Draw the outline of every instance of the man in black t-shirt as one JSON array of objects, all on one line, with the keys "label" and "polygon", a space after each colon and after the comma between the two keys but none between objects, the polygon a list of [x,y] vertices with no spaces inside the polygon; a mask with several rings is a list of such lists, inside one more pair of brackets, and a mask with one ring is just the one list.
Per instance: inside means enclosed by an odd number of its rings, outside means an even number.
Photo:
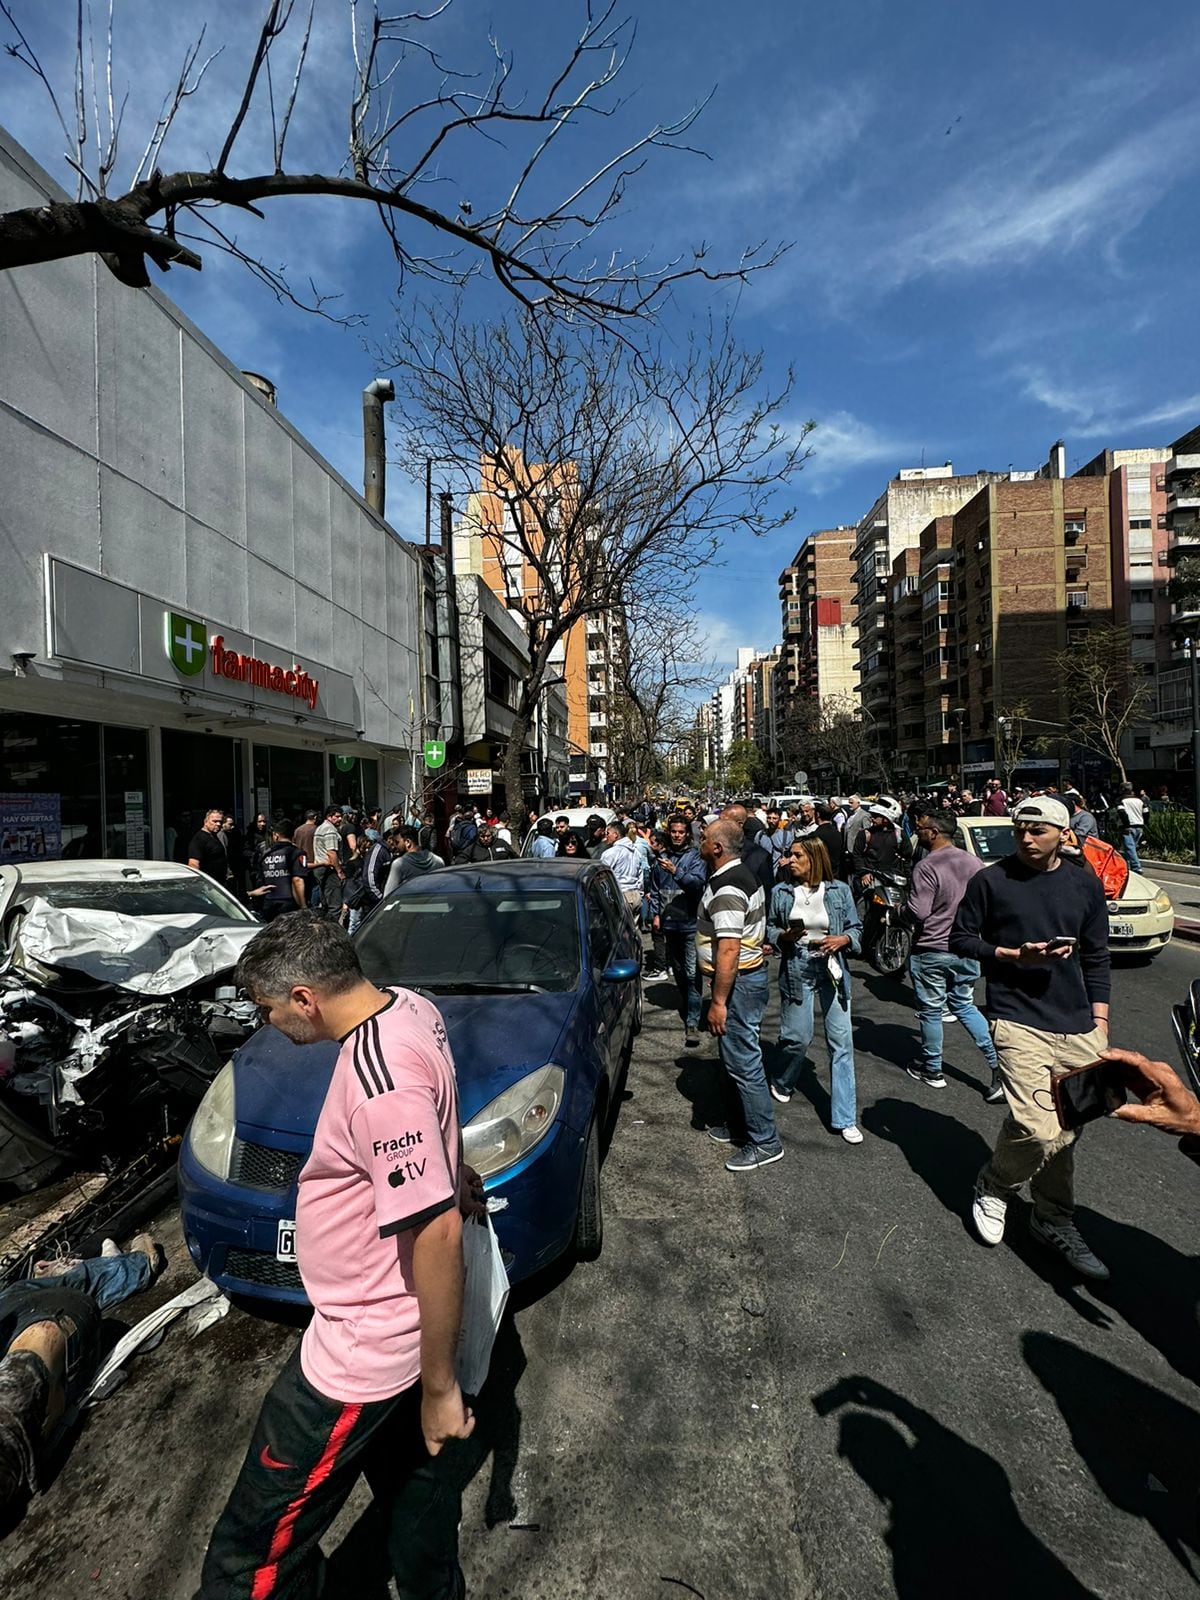
[{"label": "man in black t-shirt", "polygon": [[188,865],[192,868],[203,872],[222,886],[226,885],[230,872],[228,855],[220,833],[225,815],[221,809],[213,809],[206,812],[201,828],[193,837],[188,848]]},{"label": "man in black t-shirt", "polygon": [[272,824],[270,845],[260,855],[261,888],[250,891],[263,920],[269,922],[281,914],[305,908],[304,856],[291,841],[293,827],[290,819],[280,819]]}]

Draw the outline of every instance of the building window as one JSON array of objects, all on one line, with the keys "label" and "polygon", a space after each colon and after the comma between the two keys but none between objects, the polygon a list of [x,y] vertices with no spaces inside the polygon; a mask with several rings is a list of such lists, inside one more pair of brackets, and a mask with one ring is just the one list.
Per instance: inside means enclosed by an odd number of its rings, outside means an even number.
[{"label": "building window", "polygon": [[1088,607],[1088,593],[1084,590],[1067,591],[1067,603],[1068,609],[1081,609]]},{"label": "building window", "polygon": [[1134,518],[1130,517],[1128,525],[1130,530],[1141,530],[1150,529],[1152,525],[1150,517],[1142,517]]}]

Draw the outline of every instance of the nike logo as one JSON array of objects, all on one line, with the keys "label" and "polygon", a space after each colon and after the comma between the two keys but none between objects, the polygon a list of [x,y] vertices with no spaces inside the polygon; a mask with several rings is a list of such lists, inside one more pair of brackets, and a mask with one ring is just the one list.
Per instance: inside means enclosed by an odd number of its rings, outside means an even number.
[{"label": "nike logo", "polygon": [[269,1443],[262,1448],[259,1459],[262,1465],[270,1469],[281,1470],[290,1470],[289,1464],[280,1461],[274,1458]]}]

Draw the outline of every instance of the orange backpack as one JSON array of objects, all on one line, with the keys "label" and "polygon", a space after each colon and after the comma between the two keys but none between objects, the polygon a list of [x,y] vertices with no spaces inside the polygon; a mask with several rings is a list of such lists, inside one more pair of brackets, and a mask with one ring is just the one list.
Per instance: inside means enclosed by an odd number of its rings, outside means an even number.
[{"label": "orange backpack", "polygon": [[1084,859],[1101,881],[1106,900],[1117,900],[1123,893],[1128,881],[1130,869],[1124,857],[1109,843],[1095,836],[1084,838],[1081,848]]}]

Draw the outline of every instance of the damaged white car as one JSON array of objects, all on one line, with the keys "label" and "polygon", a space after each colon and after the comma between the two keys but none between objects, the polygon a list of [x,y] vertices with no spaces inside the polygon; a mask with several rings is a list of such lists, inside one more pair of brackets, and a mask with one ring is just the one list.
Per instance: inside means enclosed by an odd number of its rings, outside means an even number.
[{"label": "damaged white car", "polygon": [[0,1191],[36,1187],[67,1161],[112,1168],[156,1143],[169,1150],[221,1065],[258,1024],[257,1011],[232,986],[233,967],[260,925],[231,894],[204,875],[180,864],[128,860],[71,861],[0,866]]}]

